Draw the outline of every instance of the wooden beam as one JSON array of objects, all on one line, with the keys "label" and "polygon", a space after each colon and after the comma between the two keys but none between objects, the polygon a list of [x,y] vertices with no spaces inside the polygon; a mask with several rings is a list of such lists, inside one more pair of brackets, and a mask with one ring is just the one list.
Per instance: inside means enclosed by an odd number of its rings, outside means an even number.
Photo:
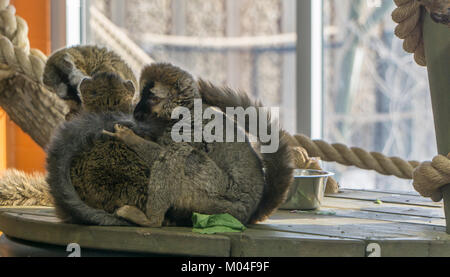
[{"label": "wooden beam", "polygon": [[[438,150],[439,154],[446,156],[450,153],[450,80],[448,71],[448,67],[450,63],[450,30],[446,25],[433,22],[428,13],[423,17],[425,17],[423,30],[425,46],[425,50],[432,102]],[[450,235],[450,184],[442,189],[444,197],[444,206],[446,217],[447,231]]]}]

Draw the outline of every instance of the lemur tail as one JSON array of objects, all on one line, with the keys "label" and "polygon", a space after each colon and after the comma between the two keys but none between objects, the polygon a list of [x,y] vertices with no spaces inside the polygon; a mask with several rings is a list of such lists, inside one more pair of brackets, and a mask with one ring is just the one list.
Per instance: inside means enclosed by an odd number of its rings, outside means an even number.
[{"label": "lemur tail", "polygon": [[72,184],[71,179],[70,169],[73,158],[79,153],[80,149],[84,149],[88,143],[93,141],[100,137],[103,129],[112,130],[112,126],[105,126],[107,122],[115,122],[114,118],[105,119],[105,117],[110,117],[113,115],[89,115],[78,118],[75,120],[63,123],[56,131],[47,150],[47,180],[50,190],[55,202],[56,211],[59,217],[66,222],[84,224],[111,226],[115,226],[131,225],[128,222],[102,210],[93,208],[89,206],[81,200]]},{"label": "lemur tail", "polygon": [[19,170],[9,169],[0,174],[0,206],[53,206],[53,200],[50,194],[48,185],[45,179],[45,175],[41,173],[28,174]]},{"label": "lemur tail", "polygon": [[[279,149],[274,153],[260,153],[265,169],[266,184],[261,201],[256,210],[251,217],[249,223],[255,223],[267,219],[285,200],[291,184],[293,180],[293,172],[294,170],[291,150],[289,146],[289,134],[285,131],[279,128]],[[227,107],[241,107],[245,109],[249,107],[262,107],[261,102],[252,100],[247,94],[240,92],[236,92],[229,88],[220,88],[202,80],[198,80],[198,84],[200,93],[204,102],[209,105],[219,107],[224,113]],[[271,124],[268,124],[268,133],[271,133]],[[267,121],[271,121],[270,113],[267,114]],[[247,123],[245,127],[246,132],[250,131]],[[261,143],[258,136],[258,141]]]}]

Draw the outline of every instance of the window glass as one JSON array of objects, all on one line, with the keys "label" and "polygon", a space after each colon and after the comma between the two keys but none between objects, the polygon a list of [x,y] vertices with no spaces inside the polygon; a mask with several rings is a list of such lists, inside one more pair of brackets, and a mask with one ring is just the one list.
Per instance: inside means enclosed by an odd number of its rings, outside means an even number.
[{"label": "window glass", "polygon": [[[137,69],[142,66],[141,59],[132,57],[136,52],[124,35],[153,60],[173,63],[186,69],[196,76],[220,85],[226,85],[243,90],[261,100],[267,107],[279,107],[283,124],[291,132],[295,132],[295,46],[296,42],[295,27],[295,0],[188,0],[157,0],[153,1],[137,0],[118,1],[92,0],[90,11],[90,42],[98,44],[105,44],[127,57],[130,65]],[[121,51],[127,44],[130,49]],[[123,35],[118,35],[117,26]]]},{"label": "window glass", "polygon": [[[137,75],[144,64],[154,61],[168,61],[185,68],[197,77],[245,91],[263,102],[266,106],[279,107],[282,126],[292,133],[296,133],[296,66],[295,62],[296,44],[296,0],[159,0],[90,0],[87,15],[88,22],[87,26],[88,42],[107,46],[121,54],[135,70]],[[323,138],[330,143],[340,143],[410,160],[429,160],[437,153],[426,69],[414,63],[413,56],[402,49],[402,41],[394,36],[395,25],[390,16],[395,7],[393,1],[371,0],[323,0],[323,111],[313,111],[323,113]],[[342,187],[351,188],[402,191],[414,191],[410,180],[382,176],[374,172],[325,163],[326,169],[335,172]]]},{"label": "window glass", "polygon": [[[363,148],[369,151],[377,151],[389,156],[396,156],[411,160],[430,160],[436,153],[436,146],[431,104],[426,68],[415,64],[413,57],[402,49],[403,41],[394,36],[395,23],[391,20],[391,14],[395,7],[393,1],[369,0],[324,0],[323,10],[324,32],[324,125],[323,133],[325,140]],[[333,166],[329,168],[339,173],[338,178],[343,186],[370,189],[413,191],[411,180],[401,180],[395,177],[387,177],[354,168]]]}]

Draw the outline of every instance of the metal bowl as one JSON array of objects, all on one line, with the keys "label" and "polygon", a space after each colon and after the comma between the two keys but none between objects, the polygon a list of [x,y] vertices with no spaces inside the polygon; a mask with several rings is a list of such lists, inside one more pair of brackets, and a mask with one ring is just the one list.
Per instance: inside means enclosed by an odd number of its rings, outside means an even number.
[{"label": "metal bowl", "polygon": [[312,210],[320,208],[323,201],[324,193],[328,177],[332,176],[335,174],[326,171],[312,170],[298,169],[294,171],[294,179],[285,202],[279,209],[292,210]]}]

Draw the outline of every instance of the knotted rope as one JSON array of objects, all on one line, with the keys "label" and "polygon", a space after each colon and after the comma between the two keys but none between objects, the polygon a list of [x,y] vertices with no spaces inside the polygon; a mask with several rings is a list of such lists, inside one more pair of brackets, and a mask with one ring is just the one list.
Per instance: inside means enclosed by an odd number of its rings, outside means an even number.
[{"label": "knotted rope", "polygon": [[450,155],[446,157],[440,155],[434,158],[432,162],[426,162],[420,163],[416,161],[406,161],[397,157],[389,157],[377,152],[368,152],[363,149],[355,147],[350,148],[342,144],[330,144],[322,140],[312,140],[308,137],[303,135],[295,135],[294,137],[300,146],[306,150],[309,156],[314,157],[318,157],[324,161],[333,162],[348,166],[355,166],[362,169],[369,170],[374,170],[383,175],[391,175],[405,179],[414,179],[413,186],[423,197],[430,197],[436,202],[442,200],[442,194],[439,189],[443,186],[450,183]]},{"label": "knotted rope", "polygon": [[444,0],[394,0],[397,7],[392,14],[392,18],[394,22],[398,23],[398,25],[395,29],[395,35],[404,40],[403,47],[404,50],[409,53],[414,53],[414,58],[417,64],[425,67],[427,64],[425,53],[423,37],[423,16],[425,9],[432,15],[433,20],[440,23],[449,25],[450,9],[450,1]]},{"label": "knotted rope", "polygon": [[417,64],[422,66],[426,66],[426,61],[422,31],[422,6],[417,0],[394,0],[397,7],[392,14],[392,18],[394,22],[398,23],[398,25],[395,29],[395,35],[401,39],[404,39],[403,48],[407,53],[414,53],[414,58]]},{"label": "knotted rope", "polygon": [[10,5],[10,0],[0,0],[0,63],[8,66],[13,71],[23,73],[35,81],[41,82],[47,57],[42,52],[37,49],[30,49],[30,46],[28,38],[28,27],[26,21],[22,18],[16,15],[14,6]]},{"label": "knotted rope", "polygon": [[440,190],[441,185],[450,184],[450,152],[447,157],[440,155],[436,156],[431,162],[425,162],[421,164],[417,167],[413,173],[413,180],[414,178],[413,186],[422,196],[427,197],[431,197],[433,201],[439,202],[442,198],[442,194]]},{"label": "knotted rope", "polygon": [[[387,157],[380,153],[372,152],[370,153],[360,148],[349,148],[342,144],[330,144],[321,140],[313,140],[303,135],[296,135],[294,151],[296,151],[295,163],[300,168],[307,168],[320,169],[317,161],[308,157],[317,157],[325,161],[336,162],[348,166],[356,166],[362,169],[373,170],[384,175],[392,175],[406,179],[414,179],[414,188],[425,197],[432,197],[436,202],[442,198],[438,188],[450,183],[450,157],[438,156],[434,158],[432,162],[425,162],[421,164],[416,161],[408,161],[395,157]],[[0,77],[5,76],[7,71],[21,72],[36,81],[41,82],[44,69],[47,58],[42,52],[36,49],[30,49],[27,22],[15,14],[15,7],[11,6],[9,0],[0,0]],[[420,23],[421,13],[421,6],[414,0],[394,0],[398,7],[392,16],[399,24],[395,32],[399,36],[405,38],[405,50],[410,51],[414,50],[416,61],[424,66],[426,62],[423,52],[423,43]],[[337,188],[335,181],[330,177],[332,187]]]}]

